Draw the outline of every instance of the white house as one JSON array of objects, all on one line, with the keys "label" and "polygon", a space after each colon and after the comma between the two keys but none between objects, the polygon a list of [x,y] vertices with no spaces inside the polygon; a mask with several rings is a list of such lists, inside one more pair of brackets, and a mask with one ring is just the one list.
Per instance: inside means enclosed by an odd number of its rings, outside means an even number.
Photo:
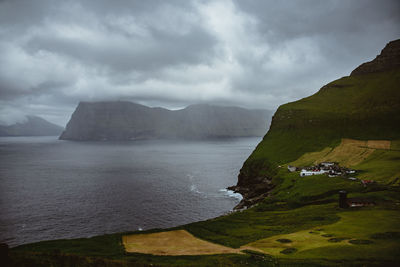
[{"label": "white house", "polygon": [[323,174],[327,172],[328,171],[322,170],[315,171],[309,170],[311,171],[304,169],[302,169],[300,173],[300,175],[301,177],[315,175]]},{"label": "white house", "polygon": [[322,162],[319,164],[325,167],[330,167],[335,165],[335,163],[333,162]]}]

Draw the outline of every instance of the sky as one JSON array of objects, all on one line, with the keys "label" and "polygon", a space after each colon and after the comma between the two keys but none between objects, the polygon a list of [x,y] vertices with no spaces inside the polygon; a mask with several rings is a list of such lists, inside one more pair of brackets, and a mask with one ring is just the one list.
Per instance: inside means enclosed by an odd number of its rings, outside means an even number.
[{"label": "sky", "polygon": [[190,104],[203,103],[275,110],[279,105],[311,95],[331,81],[347,75],[361,63],[372,60],[389,41],[400,38],[400,1],[396,0],[299,0],[295,1],[253,0],[212,0],[208,1],[192,0],[151,1],[117,0],[64,0],[0,0],[0,125],[23,121],[26,114],[39,116],[64,127],[79,101],[98,101],[123,100],[172,109],[182,108]]}]

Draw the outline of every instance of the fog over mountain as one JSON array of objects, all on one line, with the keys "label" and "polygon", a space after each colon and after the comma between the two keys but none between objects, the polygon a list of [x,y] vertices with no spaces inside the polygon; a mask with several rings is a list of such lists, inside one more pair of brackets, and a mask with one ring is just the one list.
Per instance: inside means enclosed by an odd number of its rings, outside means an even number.
[{"label": "fog over mountain", "polygon": [[56,136],[60,134],[63,130],[63,128],[47,121],[42,118],[35,116],[27,116],[24,121],[20,122],[10,125],[0,125],[0,136]]},{"label": "fog over mountain", "polygon": [[138,104],[124,101],[117,101],[113,102],[81,102],[76,109],[67,125],[65,130],[60,137],[60,139],[81,141],[92,140],[127,140],[150,139],[202,139],[215,138],[238,137],[260,136],[264,135],[270,123],[272,112],[267,110],[251,110],[235,107],[224,107],[208,105],[192,105],[180,110],[171,110],[160,108],[152,108]]},{"label": "fog over mountain", "polygon": [[205,103],[220,105],[274,110],[279,105],[312,94],[328,81],[346,75],[361,62],[369,61],[389,41],[400,37],[400,2],[396,0],[354,0],[350,1],[330,0],[269,1],[257,0],[244,1],[234,0],[183,1],[137,0],[84,0],[55,1],[47,0],[2,0],[0,4],[0,88],[0,120],[11,124],[20,120],[22,114],[37,115],[60,125],[65,125],[79,101],[130,101],[153,107],[179,109],[192,104]]}]

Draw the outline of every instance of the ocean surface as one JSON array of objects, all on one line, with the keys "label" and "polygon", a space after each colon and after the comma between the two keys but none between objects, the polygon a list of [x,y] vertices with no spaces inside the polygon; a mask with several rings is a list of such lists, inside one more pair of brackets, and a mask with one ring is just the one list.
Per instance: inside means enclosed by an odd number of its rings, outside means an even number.
[{"label": "ocean surface", "polygon": [[121,142],[81,142],[61,141],[54,137],[0,137],[0,242],[5,242],[11,246],[52,239],[86,237],[108,233],[170,227],[215,217],[230,212],[242,197],[224,188],[236,184],[238,172],[261,138],[245,138],[209,141],[143,141]]}]

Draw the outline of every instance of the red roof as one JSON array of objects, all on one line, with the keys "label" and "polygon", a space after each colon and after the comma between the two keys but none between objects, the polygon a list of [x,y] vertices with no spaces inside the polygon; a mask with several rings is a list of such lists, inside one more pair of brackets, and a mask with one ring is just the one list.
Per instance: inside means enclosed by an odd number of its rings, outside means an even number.
[{"label": "red roof", "polygon": [[372,183],[375,181],[371,180],[362,180],[362,183]]}]

